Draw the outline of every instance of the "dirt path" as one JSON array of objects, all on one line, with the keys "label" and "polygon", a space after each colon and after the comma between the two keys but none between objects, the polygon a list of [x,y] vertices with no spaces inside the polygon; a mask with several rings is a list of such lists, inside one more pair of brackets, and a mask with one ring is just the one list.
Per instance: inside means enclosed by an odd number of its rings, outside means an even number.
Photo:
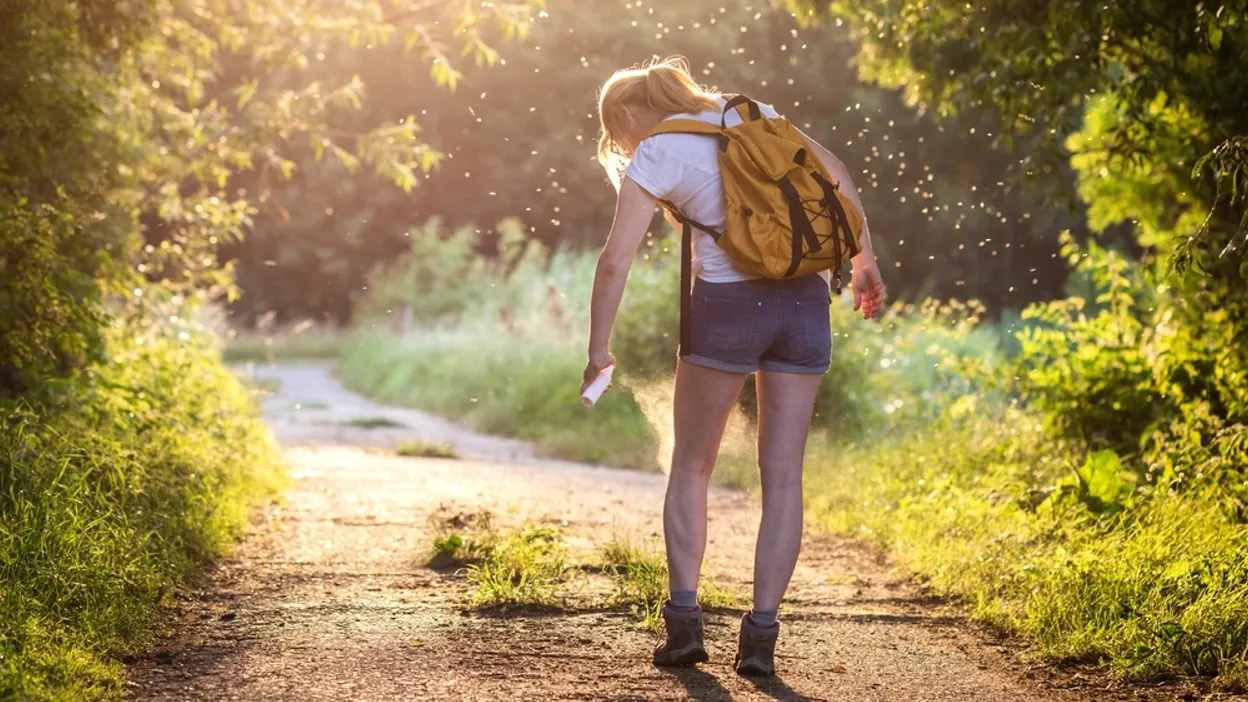
[{"label": "dirt path", "polygon": [[[254,373],[280,384],[265,410],[286,451],[296,479],[283,508],[273,510],[233,557],[211,573],[200,592],[186,593],[178,603],[176,634],[131,666],[130,693],[135,700],[508,700],[533,699],[1038,700],[1174,699],[1170,695],[1108,685],[1101,678],[1029,665],[1013,644],[997,640],[895,575],[877,555],[836,537],[809,535],[793,582],[779,654],[780,678],[757,684],[736,676],[730,668],[737,615],[709,614],[708,640],[712,661],[696,670],[665,671],[648,663],[654,635],[639,629],[627,612],[577,610],[548,614],[482,615],[462,610],[463,577],[425,568],[434,515],[488,509],[506,522],[537,520],[565,525],[572,546],[586,552],[618,531],[645,538],[657,537],[661,528],[663,476],[543,460],[524,443],[479,436],[420,412],[380,406],[343,389],[322,365],[255,369]],[[758,507],[747,494],[717,489],[712,494],[708,571],[718,583],[746,594]],[[412,437],[452,444],[465,460],[401,458],[391,448]],[[385,418],[403,426],[367,429],[349,422]]]}]

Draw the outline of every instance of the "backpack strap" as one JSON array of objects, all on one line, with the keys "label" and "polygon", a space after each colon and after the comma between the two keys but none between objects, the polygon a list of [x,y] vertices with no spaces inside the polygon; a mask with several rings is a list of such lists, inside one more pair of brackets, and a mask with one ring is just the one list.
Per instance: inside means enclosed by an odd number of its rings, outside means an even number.
[{"label": "backpack strap", "polygon": [[677,133],[700,134],[716,136],[722,134],[723,129],[711,123],[699,120],[689,119],[669,119],[661,121],[646,137],[667,133]]},{"label": "backpack strap", "polygon": [[685,219],[682,223],[681,262],[680,275],[680,309],[678,359],[690,354],[692,303],[692,229],[689,220]]},{"label": "backpack strap", "polygon": [[666,210],[672,214],[674,218],[684,226],[690,226],[698,229],[710,235],[716,242],[722,234],[710,227],[683,215],[673,203],[667,200],[659,200],[659,204]]},{"label": "backpack strap", "polygon": [[718,137],[720,151],[726,151],[729,143],[729,138],[723,129],[713,124],[699,120],[685,119],[671,119],[662,121],[648,134],[647,138],[661,134],[681,133],[686,134],[696,134],[710,136]]},{"label": "backpack strap", "polygon": [[726,116],[729,110],[736,108],[738,113],[743,121],[749,121],[761,119],[762,117],[761,109],[757,102],[746,96],[738,94],[728,100],[723,110],[721,117],[721,128],[726,129]]},{"label": "backpack strap", "polygon": [[692,229],[695,227],[707,233],[717,240],[722,233],[682,215],[674,204],[666,200],[659,200],[660,204],[682,225],[681,244],[680,295],[680,320],[678,357],[683,357],[689,353],[690,331],[692,308],[691,294],[692,290]]}]

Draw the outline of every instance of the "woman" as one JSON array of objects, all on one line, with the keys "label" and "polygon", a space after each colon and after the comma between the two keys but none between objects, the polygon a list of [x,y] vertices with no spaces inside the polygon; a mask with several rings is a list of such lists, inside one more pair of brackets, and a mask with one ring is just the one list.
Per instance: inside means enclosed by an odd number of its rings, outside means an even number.
[{"label": "woman", "polygon": [[[742,617],[735,668],[742,675],[774,675],[774,648],[780,628],[775,616],[796,564],[802,535],[802,472],[805,446],[816,395],[830,363],[829,281],[826,274],[779,280],[753,278],[740,272],[710,236],[695,229],[693,248],[694,283],[688,348],[679,348],[674,403],[675,444],[664,509],[664,528],[671,593],[662,610],[667,638],[653,653],[657,665],[684,665],[706,661],[701,613],[696,594],[706,539],[708,486],[727,419],[748,374],[756,373],[758,404],[758,450],[763,500],[763,514],[755,553],[752,609]],[[599,158],[618,190],[615,218],[597,266],[593,289],[586,386],[615,361],[607,346],[631,265],[659,199],[673,202],[684,217],[722,231],[725,209],[715,140],[702,135],[674,133],[646,137],[660,121],[670,118],[701,119],[719,125],[726,99],[694,82],[683,59],[675,59],[617,72],[603,85],[599,100],[601,127]],[[855,309],[872,319],[884,303],[884,288],[864,223],[861,253],[853,259],[852,286]],[[832,154],[807,137],[810,149],[862,211],[848,171]],[[728,127],[741,120],[734,111],[727,112]],[[761,106],[766,117],[778,117],[770,107]]]}]

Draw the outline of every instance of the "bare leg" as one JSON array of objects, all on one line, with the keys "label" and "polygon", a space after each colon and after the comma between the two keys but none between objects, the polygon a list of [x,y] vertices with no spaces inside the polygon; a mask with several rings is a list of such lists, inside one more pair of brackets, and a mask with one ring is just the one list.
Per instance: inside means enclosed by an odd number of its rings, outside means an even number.
[{"label": "bare leg", "polygon": [[759,405],[758,449],[763,501],[763,512],[755,554],[754,611],[773,612],[777,610],[789,583],[799,554],[803,529],[802,473],[805,449],[814,405],[823,376],[760,371],[757,378]]},{"label": "bare leg", "polygon": [[696,591],[706,544],[707,524],[707,491],[728,416],[740,393],[745,375],[715,370],[683,362],[678,365],[674,401],[674,449],[664,508],[664,530],[671,591]]}]

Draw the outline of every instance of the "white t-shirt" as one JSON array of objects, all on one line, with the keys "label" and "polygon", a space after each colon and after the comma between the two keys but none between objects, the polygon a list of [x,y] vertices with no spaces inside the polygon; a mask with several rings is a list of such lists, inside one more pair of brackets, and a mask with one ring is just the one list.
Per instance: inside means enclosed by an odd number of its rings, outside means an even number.
[{"label": "white t-shirt", "polygon": [[[625,174],[653,196],[672,202],[683,215],[717,231],[723,231],[725,220],[725,203],[718,157],[718,140],[705,135],[689,134],[659,134],[644,140],[633,155]],[[756,278],[737,269],[725,251],[718,246],[709,234],[693,228],[693,271],[697,277],[712,283],[734,282]],[[727,99],[720,97],[719,109],[693,114],[676,114],[667,119],[695,119],[719,125]],[[740,123],[741,117],[734,108],[726,116],[726,125],[730,127]],[[779,118],[778,114],[771,106],[760,103],[761,112],[768,118]]]}]

